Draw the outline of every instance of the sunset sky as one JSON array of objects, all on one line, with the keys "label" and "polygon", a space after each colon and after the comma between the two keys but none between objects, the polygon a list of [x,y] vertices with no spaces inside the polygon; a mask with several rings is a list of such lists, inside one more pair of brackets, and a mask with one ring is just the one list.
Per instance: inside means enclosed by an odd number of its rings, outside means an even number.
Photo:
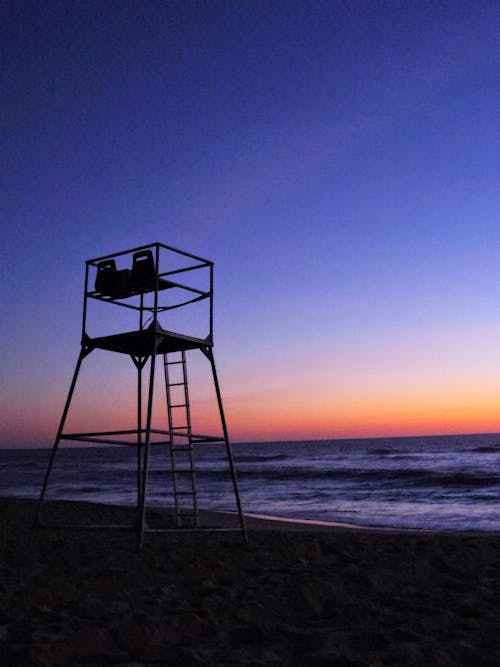
[{"label": "sunset sky", "polygon": [[[500,431],[500,221],[498,91],[500,13],[498,2],[295,1],[181,2],[17,2],[6,0],[0,8],[2,286],[1,446],[51,446],[79,349],[84,260],[157,240],[215,261],[215,352],[232,440],[279,440]],[[94,426],[111,414],[114,420],[134,421],[124,387],[134,370],[129,360],[90,356],[86,379],[91,393],[74,406],[73,423]],[[214,429],[208,385],[201,369],[196,389],[201,425]],[[103,369],[115,372],[117,391],[98,375]]]}]

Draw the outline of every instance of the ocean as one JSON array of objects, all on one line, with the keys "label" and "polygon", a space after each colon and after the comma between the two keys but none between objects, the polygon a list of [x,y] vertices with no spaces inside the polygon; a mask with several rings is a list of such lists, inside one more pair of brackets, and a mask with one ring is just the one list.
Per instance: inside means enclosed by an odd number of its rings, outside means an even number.
[{"label": "ocean", "polygon": [[[469,435],[233,444],[233,450],[244,512],[301,519],[341,522],[370,526],[426,529],[500,531],[500,434]],[[63,443],[59,449],[46,498],[79,500],[120,505],[134,505],[136,489],[136,450],[128,447],[72,447]],[[0,449],[0,495],[35,498],[39,494],[50,453],[49,449]],[[224,449],[221,445],[203,444],[195,449],[199,504],[201,509],[235,511],[235,506]],[[148,506],[169,507],[173,506],[168,451],[163,447],[153,447],[148,482]]]}]

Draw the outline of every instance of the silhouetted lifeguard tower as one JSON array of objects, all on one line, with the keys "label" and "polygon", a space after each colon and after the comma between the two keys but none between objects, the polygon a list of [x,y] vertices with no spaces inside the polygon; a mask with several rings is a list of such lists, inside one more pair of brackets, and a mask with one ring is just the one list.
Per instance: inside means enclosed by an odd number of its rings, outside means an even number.
[{"label": "silhouetted lifeguard tower", "polygon": [[[67,440],[91,443],[124,445],[137,447],[137,521],[134,526],[137,531],[139,546],[143,544],[144,534],[150,530],[145,521],[149,452],[151,446],[163,446],[169,448],[175,525],[153,531],[186,530],[239,530],[246,537],[244,520],[213,353],[213,262],[157,242],[86,261],[81,348],[55,440],[39,500],[36,522],[40,526],[40,512],[60,441]],[[133,429],[78,433],[65,433],[65,425],[81,366],[86,357],[97,349],[129,356],[137,370],[137,427]],[[235,500],[239,528],[200,528],[193,445],[224,443]],[[199,349],[210,363],[222,434],[218,435],[201,435],[192,432],[186,352]],[[90,305],[97,301],[127,314],[127,326],[103,335],[90,335]],[[165,429],[152,428],[153,401],[155,389],[155,373],[159,355],[165,381]],[[198,325],[197,335],[164,329],[158,317],[172,318],[174,311],[182,314],[180,328],[185,330]],[[205,331],[200,335],[199,315],[190,319],[188,311],[203,302],[205,306],[202,325]],[[150,363],[146,389],[143,381],[144,369],[149,359]],[[111,319],[104,317],[100,317],[108,322],[108,327],[116,328],[118,318]],[[118,264],[127,266],[118,270]]]}]

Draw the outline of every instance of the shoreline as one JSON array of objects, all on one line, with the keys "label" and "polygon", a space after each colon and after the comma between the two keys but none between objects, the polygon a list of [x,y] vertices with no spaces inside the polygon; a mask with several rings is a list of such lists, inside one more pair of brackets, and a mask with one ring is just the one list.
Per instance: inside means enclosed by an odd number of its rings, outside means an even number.
[{"label": "shoreline", "polygon": [[[399,527],[393,526],[382,526],[316,519],[309,519],[251,512],[243,512],[247,528],[251,531],[258,530],[301,531],[299,532],[347,531],[377,533],[382,534],[386,533],[395,534],[478,536],[489,536],[500,537],[500,530],[455,529]],[[51,499],[43,502],[50,504],[58,504],[63,503],[73,507],[77,510],[89,506],[93,508],[103,508],[130,513],[135,513],[135,507],[131,505],[119,505],[108,503],[88,501],[63,499]],[[235,511],[217,510],[200,510],[199,514],[203,525],[209,523],[224,526],[228,524],[233,524],[238,515]],[[11,499],[36,503],[36,499],[19,496],[0,496],[0,502]],[[174,508],[165,508],[150,506],[149,511],[170,515]]]},{"label": "shoreline", "polygon": [[244,513],[245,517],[261,523],[253,524],[261,529],[274,530],[299,530],[304,531],[313,530],[354,531],[375,533],[408,534],[422,535],[422,534],[466,536],[485,535],[500,536],[500,530],[468,530],[419,528],[376,526],[343,522],[313,519],[294,518],[272,515],[253,513]]},{"label": "shoreline", "polygon": [[[143,552],[139,555],[131,531],[32,530],[36,501],[3,496],[0,500],[0,649],[3,660],[12,667],[143,666],[157,664],[173,666],[294,665],[368,667],[373,665],[497,667],[500,655],[497,615],[497,578],[500,567],[500,538],[488,533],[471,533],[370,530],[248,517],[250,536],[246,545],[238,534],[222,532],[146,534]],[[130,528],[135,512],[131,508],[67,501],[47,501],[47,508],[55,518],[108,522],[117,518]],[[235,522],[234,514],[203,514],[205,521]],[[154,511],[148,513],[148,522],[163,518]]]}]

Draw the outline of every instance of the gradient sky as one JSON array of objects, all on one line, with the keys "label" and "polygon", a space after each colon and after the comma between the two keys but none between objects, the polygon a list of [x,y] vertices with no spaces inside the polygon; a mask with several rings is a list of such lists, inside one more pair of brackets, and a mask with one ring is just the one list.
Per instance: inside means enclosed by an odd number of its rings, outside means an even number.
[{"label": "gradient sky", "polygon": [[[500,15],[497,2],[376,2],[296,1],[187,2],[37,2],[6,0],[0,7],[2,289],[1,422],[0,446],[51,445],[79,348],[82,286],[86,259],[157,240],[212,259],[216,269],[215,351],[232,439],[267,440],[500,431],[499,147],[498,82]],[[94,376],[89,380],[98,410],[83,395],[73,420],[83,424],[84,407],[91,411],[92,426],[107,414],[100,400],[111,392]],[[202,378],[196,389],[203,426],[213,424]],[[116,419],[125,415],[130,401],[117,392],[111,411]],[[121,392],[131,365],[124,357],[116,370]],[[116,359],[97,362],[111,370]]]}]

